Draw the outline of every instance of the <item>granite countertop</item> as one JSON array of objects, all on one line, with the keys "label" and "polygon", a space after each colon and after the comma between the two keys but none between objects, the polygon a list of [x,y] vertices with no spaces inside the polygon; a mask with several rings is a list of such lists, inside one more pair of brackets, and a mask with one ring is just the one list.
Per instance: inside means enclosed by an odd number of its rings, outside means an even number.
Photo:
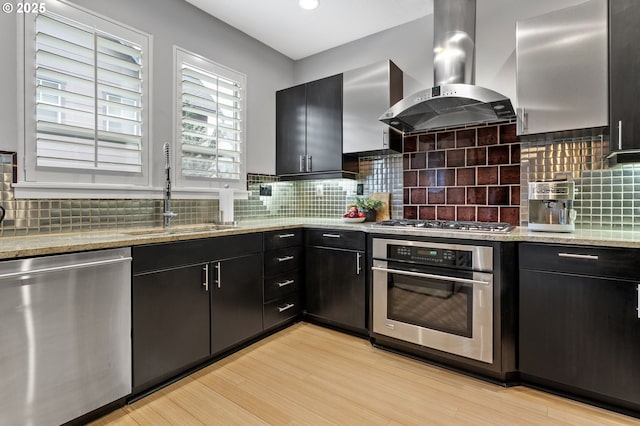
[{"label": "granite countertop", "polygon": [[496,233],[468,232],[437,230],[423,230],[374,227],[372,223],[344,223],[341,219],[288,218],[259,220],[242,222],[237,227],[216,229],[211,224],[176,226],[167,231],[160,228],[135,228],[72,233],[52,234],[40,234],[31,236],[9,237],[0,237],[0,259],[9,259],[101,249],[211,237],[296,228],[300,227],[354,230],[380,234],[496,241],[523,242],[534,242],[596,246],[640,248],[640,232],[604,230],[577,230],[573,233],[530,232],[526,228],[518,227],[506,234]]}]

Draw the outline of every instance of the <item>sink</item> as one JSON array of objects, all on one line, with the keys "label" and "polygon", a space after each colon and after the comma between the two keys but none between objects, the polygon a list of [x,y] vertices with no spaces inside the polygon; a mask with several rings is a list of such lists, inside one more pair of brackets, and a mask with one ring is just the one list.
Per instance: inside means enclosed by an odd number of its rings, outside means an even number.
[{"label": "sink", "polygon": [[177,226],[169,228],[152,228],[123,232],[124,235],[139,236],[167,235],[180,234],[219,231],[236,228],[237,225],[206,224],[208,225],[181,226]]}]

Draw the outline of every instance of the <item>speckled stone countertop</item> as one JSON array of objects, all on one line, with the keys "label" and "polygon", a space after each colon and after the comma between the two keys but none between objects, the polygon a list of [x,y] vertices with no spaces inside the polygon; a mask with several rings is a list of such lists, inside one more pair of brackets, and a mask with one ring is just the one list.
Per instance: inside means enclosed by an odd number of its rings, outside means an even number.
[{"label": "speckled stone countertop", "polygon": [[376,227],[371,223],[343,223],[341,219],[287,218],[250,221],[243,222],[232,228],[213,229],[213,225],[200,225],[176,226],[167,231],[160,228],[132,229],[121,229],[87,232],[55,234],[41,234],[32,236],[10,237],[0,237],[0,259],[11,259],[44,255],[157,243],[257,232],[296,228],[300,227],[355,230],[373,233],[404,236],[412,236],[518,242],[534,242],[596,246],[640,248],[640,232],[601,230],[577,230],[573,233],[560,233],[530,232],[525,228],[519,227],[507,234],[437,230],[420,230],[401,228],[384,228]]}]

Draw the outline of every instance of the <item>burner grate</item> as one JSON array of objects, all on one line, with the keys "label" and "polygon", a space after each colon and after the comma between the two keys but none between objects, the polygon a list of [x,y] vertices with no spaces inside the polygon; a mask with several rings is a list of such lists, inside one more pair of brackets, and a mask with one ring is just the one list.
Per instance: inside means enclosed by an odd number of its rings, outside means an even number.
[{"label": "burner grate", "polygon": [[458,231],[485,232],[498,232],[505,233],[509,232],[514,228],[511,224],[504,222],[491,222],[469,221],[454,221],[432,220],[400,219],[391,219],[378,222],[373,226],[386,227],[406,227],[420,229],[436,229]]}]

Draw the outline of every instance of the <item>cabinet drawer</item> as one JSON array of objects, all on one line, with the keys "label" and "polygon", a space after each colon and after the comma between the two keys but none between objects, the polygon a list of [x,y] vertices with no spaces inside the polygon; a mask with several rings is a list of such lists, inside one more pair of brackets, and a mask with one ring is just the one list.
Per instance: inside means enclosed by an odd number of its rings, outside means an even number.
[{"label": "cabinet drawer", "polygon": [[360,250],[365,250],[366,242],[366,237],[363,232],[355,231],[342,231],[326,229],[328,230],[310,230],[306,231],[306,245],[311,246],[318,246],[347,249]]},{"label": "cabinet drawer", "polygon": [[276,276],[264,279],[264,302],[280,298],[287,294],[297,291],[302,286],[301,281],[302,275],[300,270],[292,270]]},{"label": "cabinet drawer", "polygon": [[520,259],[520,268],[529,269],[605,277],[615,277],[621,279],[640,280],[640,274],[637,265],[640,260],[640,250],[632,249],[581,246],[575,245],[561,245],[525,243],[520,245],[519,255]]},{"label": "cabinet drawer", "polygon": [[302,229],[287,229],[285,230],[264,232],[264,251],[273,250],[295,246],[301,246],[303,243],[303,234]]},{"label": "cabinet drawer", "polygon": [[301,313],[301,306],[299,293],[292,293],[292,294],[265,304],[264,305],[264,318],[263,316],[264,329],[270,328],[295,317]]},{"label": "cabinet drawer", "polygon": [[302,263],[303,257],[303,247],[289,247],[283,249],[270,251],[265,253],[264,263],[265,265],[265,276],[273,276],[278,275],[284,272],[294,270],[299,268],[304,264]]}]

